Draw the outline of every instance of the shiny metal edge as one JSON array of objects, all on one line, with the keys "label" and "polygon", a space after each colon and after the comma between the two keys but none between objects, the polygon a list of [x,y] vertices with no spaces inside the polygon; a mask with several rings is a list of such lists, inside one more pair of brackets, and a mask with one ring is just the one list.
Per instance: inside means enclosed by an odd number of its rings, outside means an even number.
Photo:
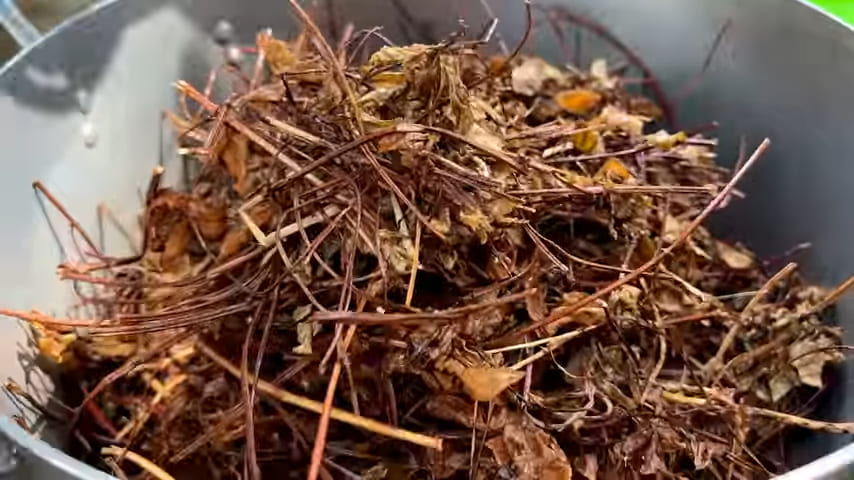
[{"label": "shiny metal edge", "polygon": [[0,417],[0,434],[15,444],[17,460],[20,464],[13,473],[15,478],[37,478],[99,480],[116,480],[113,476],[109,475],[73,458],[56,448],[26,432],[8,417]]},{"label": "shiny metal edge", "polygon": [[40,38],[22,48],[0,68],[0,76],[2,76],[16,63],[20,61],[30,52],[54,36],[80,20],[93,14],[101,9],[125,0],[101,0],[73,14],[64,20],[48,32],[44,33]]}]

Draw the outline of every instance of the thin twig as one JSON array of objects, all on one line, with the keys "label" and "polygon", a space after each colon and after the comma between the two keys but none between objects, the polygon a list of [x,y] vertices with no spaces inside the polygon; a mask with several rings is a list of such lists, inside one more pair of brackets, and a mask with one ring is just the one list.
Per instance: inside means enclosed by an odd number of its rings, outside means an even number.
[{"label": "thin twig", "polygon": [[[737,184],[764,153],[770,145],[770,140],[766,138],[757,148],[745,164],[743,168],[734,175],[727,184],[693,221],[684,229],[676,241],[659,252],[643,265],[631,273],[567,308],[561,315],[565,316],[574,313],[595,301],[603,298],[620,287],[633,281],[652,268],[687,241],[696,229],[704,222],[706,218],[720,206],[728,197]],[[551,316],[544,320],[518,330],[504,337],[504,341],[520,338],[524,335],[551,324],[562,318]]]},{"label": "thin twig", "polygon": [[[332,408],[330,418],[380,435],[404,441],[436,450],[442,450],[442,439],[421,434],[398,428],[336,408]],[[305,397],[300,396],[279,388],[270,383],[257,378],[259,391],[278,401],[319,414],[323,412],[323,404]],[[242,374],[240,369],[218,354],[202,342],[197,342],[196,346],[200,352],[207,356],[217,364],[238,379]],[[257,381],[253,377],[251,381]]]},{"label": "thin twig", "polygon": [[164,470],[146,458],[134,452],[126,450],[120,447],[115,446],[103,447],[100,454],[118,457],[124,457],[144,470],[159,480],[174,480],[176,479]]}]

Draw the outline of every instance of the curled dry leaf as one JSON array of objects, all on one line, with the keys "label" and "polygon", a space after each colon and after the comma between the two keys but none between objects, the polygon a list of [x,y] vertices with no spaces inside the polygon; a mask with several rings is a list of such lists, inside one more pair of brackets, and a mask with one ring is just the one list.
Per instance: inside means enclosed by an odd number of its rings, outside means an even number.
[{"label": "curled dry leaf", "polygon": [[484,402],[489,402],[493,400],[505,390],[509,387],[525,377],[525,373],[508,368],[480,367],[469,367],[460,372],[459,376],[465,387],[466,391],[473,400]]}]

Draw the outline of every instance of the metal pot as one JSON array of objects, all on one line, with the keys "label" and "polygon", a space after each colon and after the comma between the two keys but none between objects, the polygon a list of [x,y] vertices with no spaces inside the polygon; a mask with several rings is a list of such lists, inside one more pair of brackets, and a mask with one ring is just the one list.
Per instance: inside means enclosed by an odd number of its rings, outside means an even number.
[{"label": "metal pot", "polygon": [[[64,221],[35,199],[29,183],[38,178],[51,188],[84,225],[97,232],[94,205],[105,202],[126,225],[133,225],[148,174],[169,146],[161,144],[160,112],[175,103],[172,82],[180,78],[203,86],[209,70],[222,56],[211,34],[220,19],[228,19],[239,41],[249,43],[263,26],[283,34],[296,28],[285,1],[128,0],[108,2],[92,7],[30,45],[0,72],[0,144],[4,145],[6,165],[0,178],[2,234],[0,238],[0,305],[16,308],[50,305],[62,313],[71,293],[54,278],[54,268],[71,244]],[[797,258],[809,279],[833,285],[854,271],[854,216],[850,207],[854,204],[854,137],[849,128],[854,105],[854,31],[827,15],[797,0],[574,0],[572,8],[607,25],[647,63],[671,93],[697,74],[723,23],[733,20],[697,91],[679,102],[679,125],[687,128],[718,120],[722,163],[733,160],[741,135],[752,145],[768,135],[775,144],[742,187],[749,195],[713,219],[720,235],[746,242],[762,256],[775,256],[804,241],[813,246]],[[386,35],[398,42],[434,40],[458,29],[460,16],[476,31],[488,20],[480,2],[447,0],[420,2],[412,0],[317,0],[318,23],[330,30],[342,29],[341,18],[354,22],[357,28],[384,24]],[[31,438],[6,418],[0,424],[7,441],[0,443],[0,476],[7,470],[23,478],[110,478]],[[791,466],[812,462],[790,478],[822,478],[847,470],[854,459],[849,437],[791,433]],[[854,371],[847,367],[838,376],[836,384],[816,414],[830,420],[854,419]],[[499,31],[511,46],[521,37],[525,22],[520,0],[488,0],[500,20]],[[24,338],[20,328],[8,320],[0,323],[5,346],[0,352],[1,375],[25,381],[14,340]],[[854,337],[854,297],[839,303],[837,321],[849,329],[847,343]],[[539,54],[560,62],[561,50],[545,37],[535,42]],[[120,251],[128,242],[107,234],[107,247]],[[31,30],[18,31],[24,41],[33,41]],[[14,413],[6,403],[3,412]]]}]

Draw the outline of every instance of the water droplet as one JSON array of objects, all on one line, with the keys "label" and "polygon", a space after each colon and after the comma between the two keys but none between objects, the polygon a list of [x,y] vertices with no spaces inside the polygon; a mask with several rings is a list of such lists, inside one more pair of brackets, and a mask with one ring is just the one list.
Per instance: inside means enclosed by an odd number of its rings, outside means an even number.
[{"label": "water droplet", "polygon": [[231,43],[234,36],[234,28],[232,24],[228,21],[224,19],[220,19],[217,23],[213,31],[213,37],[216,42],[221,45],[225,45]]},{"label": "water droplet", "polygon": [[243,54],[239,47],[235,46],[228,46],[225,50],[226,61],[232,64],[239,64],[243,58]]},{"label": "water droplet", "polygon": [[80,110],[84,115],[90,113],[92,105],[92,99],[90,94],[84,89],[78,89],[76,93],[76,97],[78,104]]},{"label": "water droplet", "polygon": [[98,135],[94,124],[90,121],[86,120],[83,124],[81,128],[81,133],[83,137],[84,145],[88,148],[93,148],[96,144],[98,139]]}]

